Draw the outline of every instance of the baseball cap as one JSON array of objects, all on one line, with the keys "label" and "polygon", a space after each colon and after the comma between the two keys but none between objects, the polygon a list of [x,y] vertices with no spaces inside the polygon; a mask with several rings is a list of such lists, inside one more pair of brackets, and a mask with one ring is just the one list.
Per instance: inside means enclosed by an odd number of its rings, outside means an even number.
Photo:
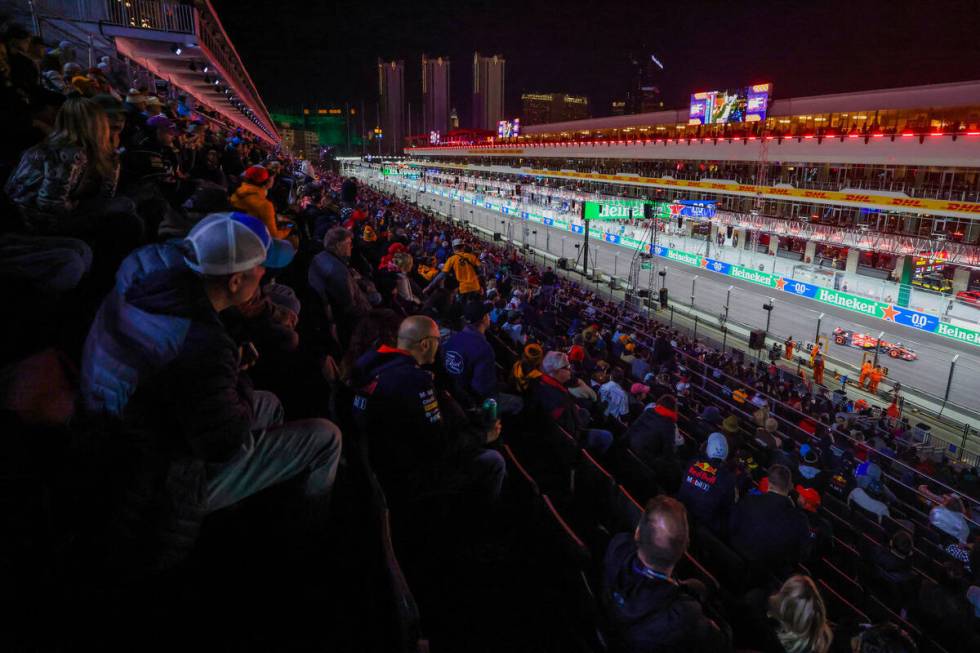
[{"label": "baseball cap", "polygon": [[813,488],[808,488],[798,484],[795,489],[798,495],[798,506],[804,510],[815,513],[821,505],[821,498],[819,493]]},{"label": "baseball cap", "polygon": [[713,432],[708,438],[706,448],[706,453],[709,458],[726,459],[728,454],[728,445],[727,440],[723,434],[719,432]]},{"label": "baseball cap", "polygon": [[492,309],[492,304],[480,302],[469,302],[464,306],[463,313],[465,321],[470,324],[474,324],[480,322]]},{"label": "baseball cap", "polygon": [[452,245],[454,248],[463,245],[463,243],[462,239],[457,238],[452,240]]},{"label": "baseball cap", "polygon": [[642,383],[633,383],[630,389],[630,394],[637,395],[650,392],[650,387]]},{"label": "baseball cap", "polygon": [[264,184],[269,179],[270,175],[268,170],[261,166],[252,166],[244,171],[243,178],[251,184],[258,185]]},{"label": "baseball cap", "polygon": [[700,418],[710,424],[717,425],[721,423],[723,418],[722,418],[720,410],[715,406],[706,406],[702,411]]},{"label": "baseball cap", "polygon": [[193,249],[196,261],[185,257],[186,264],[198,273],[209,275],[225,275],[245,271],[261,265],[274,268],[283,267],[291,261],[295,253],[291,244],[285,241],[272,239],[263,223],[253,216],[237,212],[213,213],[197,223],[185,239]]},{"label": "baseball cap", "polygon": [[161,114],[150,117],[146,122],[146,126],[153,128],[162,128],[170,130],[174,130],[176,126],[174,122],[167,117]]}]

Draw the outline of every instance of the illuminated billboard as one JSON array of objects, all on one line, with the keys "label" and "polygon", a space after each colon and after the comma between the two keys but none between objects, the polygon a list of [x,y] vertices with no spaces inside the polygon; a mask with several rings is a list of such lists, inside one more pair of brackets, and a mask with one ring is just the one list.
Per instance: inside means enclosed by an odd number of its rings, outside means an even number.
[{"label": "illuminated billboard", "polygon": [[437,145],[441,143],[441,136],[439,131],[430,131],[429,136],[429,141],[431,145]]},{"label": "illuminated billboard", "polygon": [[739,123],[765,121],[772,84],[766,83],[733,90],[699,92],[691,95],[689,119],[688,124],[697,125]]},{"label": "illuminated billboard", "polygon": [[498,137],[503,138],[508,138],[515,137],[520,135],[520,118],[516,118],[512,121],[503,120],[498,122]]}]

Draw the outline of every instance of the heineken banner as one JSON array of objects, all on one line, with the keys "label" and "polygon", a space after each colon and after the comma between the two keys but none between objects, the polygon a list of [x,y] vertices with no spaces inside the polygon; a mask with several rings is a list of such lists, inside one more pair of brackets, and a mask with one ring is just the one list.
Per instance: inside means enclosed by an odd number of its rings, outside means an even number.
[{"label": "heineken banner", "polygon": [[[915,311],[905,307],[819,286],[804,282],[662,246],[653,247],[632,237],[611,233],[590,226],[590,234],[608,243],[635,250],[640,249],[670,260],[780,291],[808,298],[814,301],[926,332],[933,333],[961,342],[980,347],[980,331],[961,327],[943,322],[935,315]],[[699,215],[708,215],[715,209],[706,202],[692,202],[669,204],[665,202],[645,202],[641,200],[600,202],[585,202],[585,219],[590,220],[620,220],[632,217],[643,218],[643,204],[650,203],[654,208],[654,215],[662,220],[679,213],[677,206],[694,206]],[[573,224],[560,219],[525,213],[510,208],[506,213],[519,215],[525,219],[578,234],[584,234],[584,225]],[[503,212],[504,207],[485,202],[483,196],[471,198],[472,204]]]}]

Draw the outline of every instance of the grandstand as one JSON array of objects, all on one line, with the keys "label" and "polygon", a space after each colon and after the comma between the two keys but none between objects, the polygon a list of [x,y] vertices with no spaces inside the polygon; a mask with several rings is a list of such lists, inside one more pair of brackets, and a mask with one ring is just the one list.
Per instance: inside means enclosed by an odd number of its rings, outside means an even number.
[{"label": "grandstand", "polygon": [[[296,159],[284,150],[264,104],[209,1],[56,2],[34,2],[30,25],[3,23],[0,83],[10,136],[1,146],[0,291],[8,314],[0,344],[2,546],[4,650],[312,650],[391,653],[496,651],[786,650],[787,620],[773,618],[808,602],[804,650],[968,652],[978,648],[980,478],[975,462],[928,443],[896,397],[886,410],[866,389],[825,385],[790,360],[747,356],[743,347],[674,317],[674,310],[608,292],[515,237],[501,238],[496,212],[491,225],[432,202],[437,190],[514,192],[521,177],[424,171],[433,161],[345,161]],[[541,178],[523,187],[546,202],[583,200]],[[689,493],[719,487],[707,508]],[[882,632],[902,646],[881,646]]]}]

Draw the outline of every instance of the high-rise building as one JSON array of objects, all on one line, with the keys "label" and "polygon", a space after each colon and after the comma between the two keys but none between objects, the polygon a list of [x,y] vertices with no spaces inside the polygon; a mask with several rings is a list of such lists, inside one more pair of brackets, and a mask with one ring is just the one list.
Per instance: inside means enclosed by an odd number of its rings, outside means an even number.
[{"label": "high-rise building", "polygon": [[397,61],[385,62],[379,59],[378,64],[379,98],[379,118],[381,131],[381,141],[380,148],[376,143],[373,149],[377,152],[396,155],[401,153],[404,147],[405,125],[404,61]]},{"label": "high-rise building", "polygon": [[589,101],[588,97],[561,93],[525,93],[521,95],[522,105],[522,125],[529,125],[568,121],[590,118]]},{"label": "high-rise building", "polygon": [[505,119],[505,59],[500,55],[494,55],[490,57],[483,57],[475,51],[473,63],[473,114],[471,120],[471,126],[476,129],[490,130],[496,132],[498,122]]},{"label": "high-rise building", "polygon": [[626,114],[626,110],[627,102],[624,100],[613,100],[611,104],[611,111],[610,115],[617,116]]},{"label": "high-rise building", "polygon": [[423,104],[422,121],[422,131],[424,135],[434,131],[444,136],[448,131],[450,123],[450,62],[448,58],[439,57],[432,59],[422,54],[422,100]]},{"label": "high-rise building", "polygon": [[459,129],[459,117],[455,107],[451,109],[450,118],[450,124],[449,126],[450,130],[454,130]]},{"label": "high-rise building", "polygon": [[663,65],[651,54],[631,59],[632,73],[629,89],[627,94],[626,113],[631,114],[645,113],[658,111],[664,107],[659,86],[662,77]]}]

